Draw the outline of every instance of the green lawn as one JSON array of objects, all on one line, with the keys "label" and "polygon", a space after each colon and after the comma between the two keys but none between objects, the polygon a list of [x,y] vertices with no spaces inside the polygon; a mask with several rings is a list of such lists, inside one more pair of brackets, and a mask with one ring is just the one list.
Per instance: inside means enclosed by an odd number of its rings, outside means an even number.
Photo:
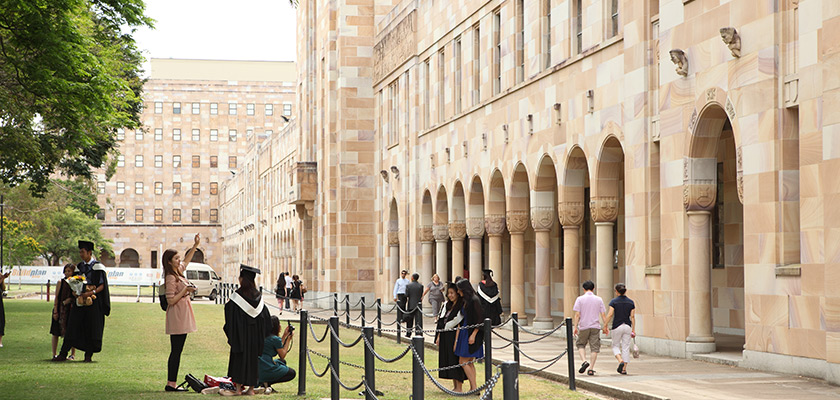
[{"label": "green lawn", "polygon": [[[51,305],[43,301],[6,299],[5,303],[6,317],[6,335],[3,340],[5,347],[0,350],[0,391],[17,399],[101,398],[116,399],[194,397],[198,394],[181,395],[162,392],[166,377],[166,365],[169,349],[169,339],[164,333],[164,314],[157,304],[133,303],[113,303],[112,316],[106,319],[104,352],[95,355],[93,365],[80,362],[51,363],[49,325]],[[227,373],[228,348],[222,329],[224,316],[220,305],[196,304],[194,308],[199,331],[189,335],[182,359],[180,376],[190,373],[201,379],[206,374],[221,376]],[[522,376],[520,380],[520,399],[585,399],[584,395],[566,390],[562,385],[538,378]],[[377,388],[385,393],[380,399],[408,399],[411,391],[411,375],[377,373]],[[307,376],[307,395],[299,398],[314,399],[329,397],[329,381],[327,377],[316,378],[309,369]],[[363,348],[359,345],[350,349],[341,348],[341,360],[355,364],[363,365]],[[391,340],[376,338],[377,351],[386,357],[396,356],[402,349]],[[266,398],[297,398],[297,379],[291,382],[274,386],[280,393]],[[362,371],[342,364],[340,371],[344,382],[353,385],[361,381]],[[379,369],[411,370],[410,356],[394,364],[376,363]],[[426,399],[447,399],[451,397],[439,391],[426,380]],[[317,345],[310,335],[309,340],[310,347],[324,354],[330,354],[328,341]],[[298,348],[296,342],[288,360],[291,367],[298,370]],[[436,367],[437,353],[426,348],[427,367]],[[359,332],[343,329],[342,338],[346,341],[355,339]],[[313,361],[320,373],[327,361],[313,355]],[[361,398],[355,393],[342,391],[342,398]],[[495,392],[495,399],[501,399],[501,382]],[[324,325],[316,325],[315,330],[320,336],[324,329]],[[479,365],[479,381],[483,376],[483,365]]]},{"label": "green lawn", "polygon": [[[24,294],[31,294],[46,293],[46,285],[22,284],[20,285],[14,282],[10,283],[7,281],[6,289],[8,293],[9,298]],[[137,286],[111,286],[110,289],[112,295],[131,296],[137,296]],[[148,297],[152,295],[152,286],[141,286],[141,296]],[[53,283],[50,289],[51,297],[55,292],[55,284]],[[155,290],[155,294],[159,294],[156,288]]]}]

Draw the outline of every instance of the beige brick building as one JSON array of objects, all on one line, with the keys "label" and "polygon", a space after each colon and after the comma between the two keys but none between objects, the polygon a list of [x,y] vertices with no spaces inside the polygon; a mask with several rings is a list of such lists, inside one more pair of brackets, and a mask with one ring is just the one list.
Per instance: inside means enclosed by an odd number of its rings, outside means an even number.
[{"label": "beige brick building", "polygon": [[196,233],[202,234],[202,243],[193,261],[209,263],[221,274],[223,261],[220,187],[225,180],[243,168],[242,161],[248,152],[261,141],[276,136],[286,124],[284,117],[294,113],[294,62],[271,62],[151,59],[151,77],[144,86],[143,129],[118,132],[120,154],[115,173],[108,181],[102,172],[98,184],[99,202],[103,210],[103,235],[114,241],[115,259],[102,260],[108,266],[158,268],[164,249],[171,248],[184,251],[190,247]]},{"label": "beige brick building", "polygon": [[740,353],[741,365],[812,376],[840,383],[840,216],[831,206],[840,195],[840,111],[840,2],[829,0],[549,0],[379,1],[302,1],[298,13],[298,88],[300,141],[289,198],[302,222],[293,243],[313,296],[334,291],[388,299],[399,268],[419,271],[424,282],[436,271],[444,280],[467,275],[475,282],[481,267],[491,267],[502,284],[503,304],[538,328],[550,327],[569,312],[583,280],[595,280],[598,294],[609,299],[614,282],[626,282],[637,305],[638,343],[645,351],[682,357],[717,351]]}]

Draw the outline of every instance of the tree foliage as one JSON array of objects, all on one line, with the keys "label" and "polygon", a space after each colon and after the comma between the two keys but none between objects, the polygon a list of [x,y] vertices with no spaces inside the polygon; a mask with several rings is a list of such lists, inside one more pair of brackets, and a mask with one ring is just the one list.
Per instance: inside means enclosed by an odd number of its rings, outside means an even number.
[{"label": "tree foliage", "polygon": [[142,0],[0,0],[0,179],[7,184],[33,183],[29,188],[39,196],[46,191],[51,177],[57,171],[68,176],[90,178],[92,169],[103,167],[115,151],[115,133],[117,128],[136,128],[140,125],[142,80],[140,76],[143,58],[132,36],[135,28],[142,26],[152,26],[152,20],[144,15],[145,5]]},{"label": "tree foliage", "polygon": [[4,257],[2,261],[4,265],[30,265],[41,253],[41,247],[37,240],[28,233],[32,231],[33,225],[30,221],[19,221],[3,217],[2,221],[4,233],[3,250]]}]

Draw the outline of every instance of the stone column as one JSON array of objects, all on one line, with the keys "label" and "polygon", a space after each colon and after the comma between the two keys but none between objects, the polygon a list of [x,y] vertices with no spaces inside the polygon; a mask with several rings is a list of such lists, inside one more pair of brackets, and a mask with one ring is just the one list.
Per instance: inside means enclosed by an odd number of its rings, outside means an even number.
[{"label": "stone column", "polygon": [[711,211],[715,205],[716,195],[716,158],[686,158],[684,164],[683,202],[687,213],[688,235],[688,274],[689,334],[686,340],[686,353],[705,353],[714,352],[716,348],[713,332],[711,298]]},{"label": "stone column", "polygon": [[580,264],[579,243],[580,225],[583,220],[583,203],[579,202],[565,202],[560,204],[561,214],[561,222],[563,227],[564,243],[564,298],[563,305],[564,317],[572,317],[574,314],[573,309],[574,303],[580,291]]},{"label": "stone column", "polygon": [[[505,216],[501,214],[492,214],[484,216],[485,229],[489,238],[488,242],[489,248],[488,250],[489,268],[493,271],[494,279],[498,280],[502,273],[502,248],[501,243],[506,221]],[[480,270],[473,284],[477,285],[483,277]]]},{"label": "stone column", "polygon": [[553,206],[547,207],[531,207],[531,222],[535,231],[536,251],[536,275],[535,279],[536,285],[536,313],[533,325],[534,329],[550,329],[554,326],[551,314],[550,265],[550,232],[555,219]]},{"label": "stone column", "polygon": [[390,282],[396,281],[399,277],[400,266],[399,243],[399,233],[396,231],[388,231],[389,253],[389,270]]},{"label": "stone column", "polygon": [[470,281],[473,285],[477,285],[480,281],[482,272],[482,242],[485,229],[484,218],[477,218],[467,218],[466,224],[467,234],[469,237],[469,269]]},{"label": "stone column", "polygon": [[419,240],[421,241],[421,245],[422,267],[420,272],[421,276],[425,276],[430,278],[433,273],[434,268],[433,265],[433,255],[434,239],[432,226],[425,226],[420,228],[419,233]]},{"label": "stone column", "polygon": [[596,228],[596,273],[595,277],[596,289],[596,294],[603,299],[605,305],[608,305],[613,296],[614,290],[613,286],[614,284],[614,255],[616,250],[613,246],[613,231],[618,212],[618,202],[616,198],[613,197],[609,198],[597,198],[592,200],[590,204],[592,215]]},{"label": "stone column", "polygon": [[517,312],[519,316],[520,321],[524,324],[527,319],[525,311],[525,290],[524,267],[524,233],[529,221],[529,216],[527,211],[508,211],[506,218],[507,227],[511,237],[511,267],[510,292],[511,312]]},{"label": "stone column", "polygon": [[[464,221],[452,221],[449,225],[449,235],[453,242],[452,245],[452,280],[456,277],[463,277],[464,273],[464,242],[466,235],[466,225]],[[441,277],[441,278],[442,283],[447,281]]]},{"label": "stone column", "polygon": [[[436,245],[436,261],[435,272],[443,282],[449,281],[447,260],[449,232],[448,231],[448,224],[435,224],[433,227],[433,232]],[[431,273],[430,275],[421,278],[422,281],[427,282],[431,280]]]}]

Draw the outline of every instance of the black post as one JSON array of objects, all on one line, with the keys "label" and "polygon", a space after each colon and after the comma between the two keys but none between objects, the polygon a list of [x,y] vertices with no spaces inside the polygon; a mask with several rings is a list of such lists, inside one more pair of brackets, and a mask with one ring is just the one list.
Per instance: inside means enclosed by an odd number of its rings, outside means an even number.
[{"label": "black post", "polygon": [[424,316],[422,310],[422,301],[416,306],[416,310],[415,327],[415,332],[417,332],[417,334],[422,336],[423,334],[422,329],[423,331],[423,320]]},{"label": "black post", "polygon": [[517,362],[507,361],[501,364],[503,384],[503,400],[519,400],[519,390],[518,385],[519,365]]},{"label": "black post", "polygon": [[381,298],[377,298],[376,300],[377,316],[377,328],[378,336],[381,337],[382,335],[382,330],[381,332],[382,327],[381,318]]},{"label": "black post", "polygon": [[338,327],[338,316],[334,316],[330,318],[329,324],[332,328],[332,330],[335,334],[330,334],[331,341],[330,342],[330,361],[331,367],[335,373],[331,375],[331,400],[340,400],[340,387],[337,379],[339,378],[339,345],[337,336],[339,332]]},{"label": "black post", "polygon": [[[412,393],[411,400],[424,400],[424,373],[417,357],[413,357],[412,376]],[[412,346],[416,351],[420,359],[424,361],[424,339],[422,335],[412,337]]]},{"label": "black post", "polygon": [[364,327],[366,324],[365,311],[366,306],[365,303],[365,298],[366,297],[362,296],[361,301],[361,325]]},{"label": "black post", "polygon": [[[489,318],[485,318],[484,323],[483,331],[484,337],[484,351],[485,381],[489,381],[493,374],[492,352],[492,348],[491,341],[492,336],[491,332],[492,328],[492,322]],[[492,400],[492,392],[486,393],[486,399]]]},{"label": "black post", "polygon": [[514,312],[510,315],[513,322],[512,326],[513,338],[513,345],[515,346],[513,349],[514,360],[516,363],[520,363],[519,340],[519,326],[518,313]]},{"label": "black post", "polygon": [[299,343],[298,387],[298,396],[302,396],[306,394],[306,380],[307,362],[308,350],[307,346],[308,330],[309,329],[308,325],[309,319],[307,310],[301,310],[300,314]]},{"label": "black post", "polygon": [[371,350],[374,346],[373,331],[373,327],[364,326],[363,329],[364,339],[371,344],[369,348],[366,344],[364,347],[365,373],[365,378],[370,389],[370,391],[365,391],[365,396],[366,400],[373,400],[374,396],[370,392],[375,392],[375,359]]},{"label": "black post", "polygon": [[333,293],[333,304],[334,316],[337,316],[338,308],[338,295],[337,293]]},{"label": "black post", "polygon": [[350,303],[349,294],[346,294],[344,299],[345,303],[345,314],[346,324],[349,325],[351,321],[350,320]]},{"label": "black post", "polygon": [[565,320],[567,341],[567,353],[569,377],[569,389],[574,391],[576,390],[575,379],[574,349],[574,337],[572,323],[572,318],[566,318]]},{"label": "black post", "polygon": [[152,303],[155,303],[156,301],[156,282],[153,282],[152,285],[152,291],[153,289],[152,298]]},{"label": "black post", "polygon": [[399,306],[397,306],[398,311],[397,315],[396,328],[397,344],[401,344],[402,333],[402,329],[401,325],[402,321],[400,317],[401,313],[399,311]]}]

